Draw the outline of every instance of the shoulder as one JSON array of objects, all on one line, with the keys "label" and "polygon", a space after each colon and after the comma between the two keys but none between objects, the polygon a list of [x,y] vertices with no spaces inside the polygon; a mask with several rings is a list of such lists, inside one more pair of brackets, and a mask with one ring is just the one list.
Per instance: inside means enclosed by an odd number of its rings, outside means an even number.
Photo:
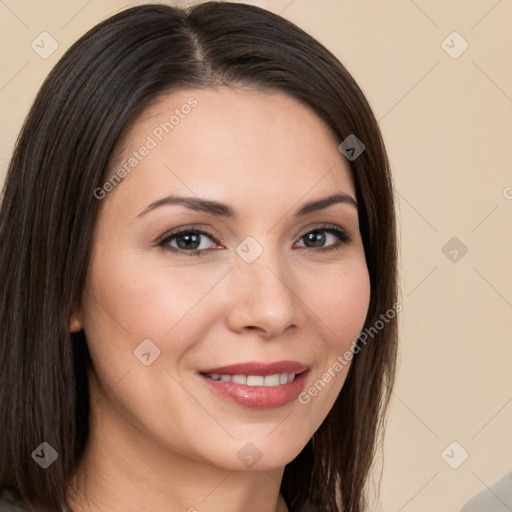
[{"label": "shoulder", "polygon": [[29,512],[29,510],[18,498],[15,492],[5,487],[0,487],[0,512]]},{"label": "shoulder", "polygon": [[481,491],[468,501],[463,507],[460,512],[509,512],[512,508],[512,471],[504,476],[499,480],[489,487]]},{"label": "shoulder", "polygon": [[[40,512],[39,508],[34,508],[23,503],[17,493],[11,489],[6,487],[0,486],[0,512]],[[62,507],[62,512],[71,512],[67,506]]]}]

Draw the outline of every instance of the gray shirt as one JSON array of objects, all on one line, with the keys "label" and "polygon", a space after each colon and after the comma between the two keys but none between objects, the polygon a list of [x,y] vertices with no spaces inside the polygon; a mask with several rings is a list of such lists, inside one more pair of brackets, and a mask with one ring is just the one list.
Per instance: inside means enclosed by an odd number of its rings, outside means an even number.
[{"label": "gray shirt", "polygon": [[481,491],[468,501],[463,507],[460,512],[512,512],[512,471],[503,477],[488,488]]},{"label": "gray shirt", "polygon": [[[0,512],[38,512],[38,510],[27,506],[20,501],[18,499],[15,493],[3,487],[0,490]],[[62,509],[62,512],[70,512],[70,510],[66,507]]]}]

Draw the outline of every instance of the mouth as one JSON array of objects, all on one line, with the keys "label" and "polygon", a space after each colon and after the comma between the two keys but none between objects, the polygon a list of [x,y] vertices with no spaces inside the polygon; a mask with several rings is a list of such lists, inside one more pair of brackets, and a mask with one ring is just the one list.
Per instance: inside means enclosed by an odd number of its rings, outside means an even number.
[{"label": "mouth", "polygon": [[295,379],[296,373],[282,373],[280,374],[275,374],[267,376],[235,374],[237,375],[221,374],[205,374],[206,377],[213,380],[219,380],[223,382],[232,382],[236,384],[240,384],[254,387],[261,386],[272,387],[290,383]]},{"label": "mouth", "polygon": [[206,369],[199,372],[200,376],[212,391],[224,398],[243,406],[258,409],[269,409],[283,406],[295,400],[303,389],[309,369],[307,365],[292,361],[281,361],[274,363],[264,363],[252,362]]}]

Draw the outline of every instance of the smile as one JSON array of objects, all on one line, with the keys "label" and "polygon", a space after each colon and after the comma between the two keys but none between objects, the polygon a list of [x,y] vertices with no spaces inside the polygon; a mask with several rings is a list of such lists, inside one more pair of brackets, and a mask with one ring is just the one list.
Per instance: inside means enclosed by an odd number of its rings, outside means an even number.
[{"label": "smile", "polygon": [[309,374],[309,367],[304,364],[292,361],[280,361],[273,363],[265,363],[253,362],[237,364],[201,370],[199,374],[203,381],[216,396],[245,407],[256,409],[270,409],[280,407],[295,401],[304,388],[306,379]]},{"label": "smile", "polygon": [[295,373],[284,373],[280,374],[276,374],[267,376],[251,375],[246,376],[241,374],[235,375],[231,375],[225,374],[221,375],[217,374],[206,374],[207,377],[213,380],[219,380],[223,382],[231,382],[238,384],[250,386],[254,387],[259,386],[264,386],[271,387],[291,383],[295,378]]}]

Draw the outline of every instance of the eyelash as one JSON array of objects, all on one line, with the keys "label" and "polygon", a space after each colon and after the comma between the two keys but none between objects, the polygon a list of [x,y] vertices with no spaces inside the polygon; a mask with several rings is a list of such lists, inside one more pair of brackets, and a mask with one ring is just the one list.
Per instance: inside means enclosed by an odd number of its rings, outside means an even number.
[{"label": "eyelash", "polygon": [[[187,250],[176,248],[168,245],[171,240],[183,234],[200,234],[209,237],[215,244],[219,244],[216,238],[209,232],[199,229],[188,227],[190,228],[181,228],[166,234],[162,240],[158,242],[158,246],[175,254],[191,256],[201,256],[215,249]],[[319,248],[313,248],[303,247],[314,252],[327,252],[335,250],[339,250],[352,241],[352,236],[346,231],[338,226],[331,224],[325,224],[308,231],[299,237],[300,240],[312,232],[327,232],[334,235],[339,239],[337,244]]]}]

